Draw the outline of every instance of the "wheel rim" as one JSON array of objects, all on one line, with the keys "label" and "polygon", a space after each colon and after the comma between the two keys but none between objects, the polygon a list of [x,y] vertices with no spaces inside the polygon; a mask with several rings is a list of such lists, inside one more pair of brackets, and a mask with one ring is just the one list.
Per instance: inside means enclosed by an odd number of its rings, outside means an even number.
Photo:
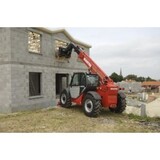
[{"label": "wheel rim", "polygon": [[66,100],[67,98],[65,94],[62,94],[61,97],[61,103],[64,104],[66,103]]},{"label": "wheel rim", "polygon": [[91,100],[89,99],[88,98],[85,102],[85,105],[84,105],[86,112],[90,112],[88,113],[92,112],[93,108],[93,104]]}]

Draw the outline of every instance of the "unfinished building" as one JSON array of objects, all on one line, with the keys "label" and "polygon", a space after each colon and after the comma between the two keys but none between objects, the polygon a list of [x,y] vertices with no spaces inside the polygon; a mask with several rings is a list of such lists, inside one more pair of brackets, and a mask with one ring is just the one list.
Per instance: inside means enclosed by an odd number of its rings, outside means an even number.
[{"label": "unfinished building", "polygon": [[26,110],[47,107],[56,105],[56,99],[59,95],[63,88],[67,86],[71,78],[72,73],[81,71],[83,72],[88,71],[86,67],[77,57],[76,53],[69,58],[59,57],[57,53],[60,46],[64,47],[71,41],[76,44],[83,48],[88,53],[91,46],[85,43],[76,40],[64,29],[56,30],[52,31],[48,29],[44,28],[24,28],[0,28],[0,113],[7,113]]}]

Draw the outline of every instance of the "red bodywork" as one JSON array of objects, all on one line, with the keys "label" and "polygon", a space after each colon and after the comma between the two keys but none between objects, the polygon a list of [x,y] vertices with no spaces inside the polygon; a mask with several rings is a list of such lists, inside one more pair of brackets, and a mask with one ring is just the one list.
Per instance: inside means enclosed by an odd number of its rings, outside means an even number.
[{"label": "red bodywork", "polygon": [[[117,105],[117,97],[119,88],[118,86],[114,84],[113,80],[108,77],[103,71],[83,50],[79,48],[78,58],[82,60],[88,68],[90,73],[95,74],[97,74],[100,78],[100,85],[101,86],[97,87],[97,93],[101,96],[102,100],[102,106],[105,107],[115,108]],[[86,95],[82,94],[77,98],[72,98],[72,102],[73,102],[79,105],[82,105],[83,99],[85,96]]]}]

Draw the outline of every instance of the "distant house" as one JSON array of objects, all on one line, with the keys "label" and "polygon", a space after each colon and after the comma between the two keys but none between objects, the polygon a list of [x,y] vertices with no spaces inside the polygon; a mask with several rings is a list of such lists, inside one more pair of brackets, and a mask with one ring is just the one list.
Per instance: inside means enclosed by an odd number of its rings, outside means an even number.
[{"label": "distant house", "polygon": [[60,46],[65,48],[68,43],[72,42],[78,45],[84,49],[88,53],[91,46],[83,42],[79,41],[75,39],[64,29],[56,30],[52,31],[46,28],[30,28],[25,27],[21,28],[0,28],[0,113],[6,113],[32,109],[45,107],[52,106],[56,106],[56,98],[58,98],[60,93],[68,84],[71,78],[72,72],[86,72],[87,68],[77,57],[75,51],[70,58],[59,57],[57,53]]},{"label": "distant house", "polygon": [[117,83],[120,88],[124,88],[124,92],[129,93],[137,93],[142,91],[141,82],[131,81],[121,81],[123,82],[119,82]]},{"label": "distant house", "polygon": [[147,91],[159,92],[160,90],[160,81],[146,81],[142,83],[142,88],[143,86],[146,90]]}]

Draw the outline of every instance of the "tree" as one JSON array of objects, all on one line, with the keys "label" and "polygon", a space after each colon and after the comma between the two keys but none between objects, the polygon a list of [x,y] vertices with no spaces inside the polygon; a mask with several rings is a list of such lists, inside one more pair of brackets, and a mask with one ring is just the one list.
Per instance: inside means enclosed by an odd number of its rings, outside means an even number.
[{"label": "tree", "polygon": [[110,76],[111,79],[115,82],[119,82],[123,80],[123,76],[116,74],[118,73],[113,72]]},{"label": "tree", "polygon": [[121,75],[119,75],[119,82],[123,81],[123,76]]},{"label": "tree", "polygon": [[153,79],[148,76],[147,78],[145,77],[139,76],[141,77],[137,77],[137,75],[131,74],[127,75],[124,79],[126,80],[126,79],[130,80],[134,80],[138,82],[151,81],[156,81]]},{"label": "tree", "polygon": [[135,80],[136,82],[137,78],[137,75],[131,74],[128,75],[123,79],[127,80],[125,79],[131,80]]},{"label": "tree", "polygon": [[148,77],[144,79],[147,81],[157,81],[153,79],[148,76]]},{"label": "tree", "polygon": [[140,77],[142,76],[138,77],[137,77],[136,81],[140,82],[144,82],[145,81],[145,77]]},{"label": "tree", "polygon": [[130,80],[131,80],[139,82],[150,81],[156,81],[156,80],[149,77],[150,76],[146,77],[141,77],[143,76],[138,77],[137,75],[131,74],[127,75],[124,79],[123,76],[116,74],[118,73],[113,72],[110,76],[111,79],[115,82],[121,82],[123,80],[127,80],[125,79]]}]

